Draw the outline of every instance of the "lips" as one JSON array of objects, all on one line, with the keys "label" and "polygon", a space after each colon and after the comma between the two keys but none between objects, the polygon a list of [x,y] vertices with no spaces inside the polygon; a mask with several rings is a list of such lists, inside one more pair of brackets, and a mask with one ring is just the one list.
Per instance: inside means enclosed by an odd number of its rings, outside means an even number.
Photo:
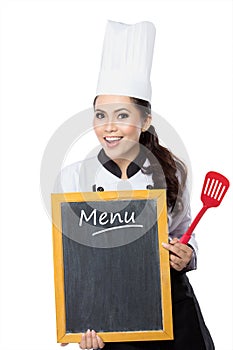
[{"label": "lips", "polygon": [[104,137],[104,139],[105,140],[108,147],[114,147],[118,145],[122,139],[124,137],[118,136],[120,137],[116,136],[108,136]]}]

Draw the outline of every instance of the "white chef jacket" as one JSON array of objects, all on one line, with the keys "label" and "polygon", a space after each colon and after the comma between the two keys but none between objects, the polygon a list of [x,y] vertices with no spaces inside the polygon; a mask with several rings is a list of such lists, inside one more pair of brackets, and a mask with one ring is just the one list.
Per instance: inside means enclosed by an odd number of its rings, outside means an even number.
[{"label": "white chef jacket", "polygon": [[[132,162],[127,169],[128,179],[121,179],[120,168],[111,159],[107,157],[102,148],[99,154],[87,159],[72,164],[62,169],[57,179],[54,189],[54,193],[83,192],[131,190],[143,190],[153,188],[152,174],[145,174],[141,169],[138,164],[140,164],[140,159],[136,162]],[[189,198],[189,194],[187,188],[185,188],[182,198],[183,202],[183,208],[178,214],[174,215],[168,209],[168,226],[169,238],[180,238],[187,229],[190,224],[191,220]],[[190,239],[189,244],[193,249],[193,256],[185,271],[196,269],[196,254],[198,249],[194,233]],[[148,159],[144,158],[142,163],[143,167],[147,167],[150,164]]]}]

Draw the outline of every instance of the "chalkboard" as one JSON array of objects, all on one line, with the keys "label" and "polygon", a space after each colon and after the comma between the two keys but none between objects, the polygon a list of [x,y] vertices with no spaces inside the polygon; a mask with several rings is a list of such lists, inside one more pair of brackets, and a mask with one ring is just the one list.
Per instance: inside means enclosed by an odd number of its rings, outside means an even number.
[{"label": "chalkboard", "polygon": [[127,191],[109,192],[52,194],[54,260],[57,330],[57,342],[80,342],[81,334],[88,329],[93,329],[101,336],[104,341],[132,341],[166,339],[173,339],[171,307],[169,256],[167,251],[161,247],[162,241],[167,241],[168,237],[166,219],[166,199],[164,190],[151,190],[147,191]]}]

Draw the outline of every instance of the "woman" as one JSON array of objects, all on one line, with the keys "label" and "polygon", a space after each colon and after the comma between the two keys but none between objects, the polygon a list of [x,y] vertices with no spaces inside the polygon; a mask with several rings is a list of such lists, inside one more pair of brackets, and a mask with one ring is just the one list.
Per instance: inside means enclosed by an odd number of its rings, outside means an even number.
[{"label": "woman", "polygon": [[[187,190],[185,186],[186,180],[186,169],[184,164],[167,149],[160,145],[154,128],[151,124],[151,110],[149,102],[138,98],[118,95],[100,95],[95,98],[94,105],[94,120],[93,125],[97,138],[103,147],[96,158],[91,162],[104,169],[105,174],[101,184],[92,184],[86,179],[82,180],[81,167],[90,166],[90,160],[76,163],[64,169],[60,179],[60,184],[63,192],[78,191],[90,191],[91,185],[93,190],[115,190],[118,183],[123,181],[134,189],[157,188],[166,185],[167,191],[168,220],[170,243],[162,245],[170,252],[172,300],[174,335],[174,341],[157,341],[118,343],[104,343],[94,330],[88,330],[82,337],[80,344],[80,349],[96,349],[101,348],[123,350],[138,349],[171,350],[211,350],[215,348],[208,330],[205,325],[199,306],[185,272],[196,268],[196,257],[195,250],[197,245],[193,236],[189,245],[179,244],[179,238],[187,229],[190,222],[190,214]],[[86,180],[86,188],[84,184]]]},{"label": "woman", "polygon": [[194,235],[190,238],[189,245],[180,244],[179,239],[187,229],[190,223],[190,213],[189,198],[186,186],[186,169],[184,164],[167,149],[160,144],[154,128],[151,124],[151,96],[152,92],[150,78],[155,36],[155,28],[153,23],[145,21],[134,24],[130,24],[108,21],[105,34],[101,64],[94,107],[95,112],[93,126],[102,148],[98,155],[67,167],[62,171],[57,190],[63,192],[113,191],[123,189],[131,189],[140,190],[156,188],[166,188],[168,213],[169,243],[164,243],[163,247],[168,250],[170,255],[173,316],[174,340],[170,341],[157,341],[118,343],[104,343],[94,330],[88,330],[83,334],[80,344],[81,349],[100,348],[122,350],[138,349],[169,350],[213,350],[214,346],[210,335],[205,325],[199,306],[185,272],[196,268],[196,243]]}]

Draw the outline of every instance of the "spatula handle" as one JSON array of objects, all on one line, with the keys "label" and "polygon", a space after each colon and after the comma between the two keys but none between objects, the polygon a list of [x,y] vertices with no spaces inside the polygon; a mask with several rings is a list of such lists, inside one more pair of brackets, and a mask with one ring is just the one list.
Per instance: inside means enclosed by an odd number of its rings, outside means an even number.
[{"label": "spatula handle", "polygon": [[190,239],[193,232],[198,223],[208,208],[207,206],[203,206],[202,208],[197,215],[191,224],[188,229],[183,235],[180,240],[181,243],[186,244],[187,244]]}]

